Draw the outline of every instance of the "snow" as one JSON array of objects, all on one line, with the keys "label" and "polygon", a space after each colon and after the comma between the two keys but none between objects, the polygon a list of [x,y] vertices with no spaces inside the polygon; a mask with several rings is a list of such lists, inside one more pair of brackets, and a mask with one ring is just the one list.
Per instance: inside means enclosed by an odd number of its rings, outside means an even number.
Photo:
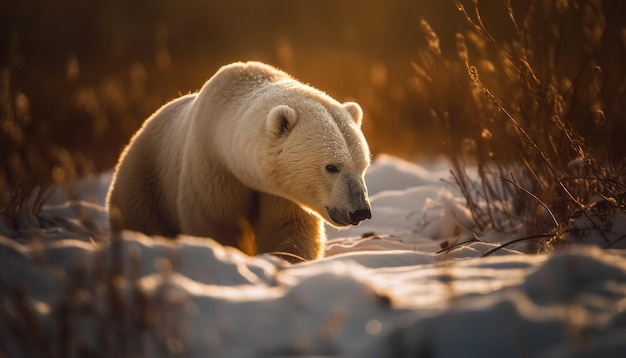
[{"label": "snow", "polygon": [[[548,254],[526,254],[522,244],[483,254],[514,238],[495,232],[473,233],[469,212],[457,191],[446,181],[450,175],[444,162],[417,165],[388,156],[379,156],[366,175],[374,216],[360,226],[341,231],[329,228],[325,259],[292,265],[268,254],[250,257],[205,238],[181,237],[176,242],[129,232],[109,241],[103,204],[111,173],[79,182],[71,199],[60,190],[53,192],[43,211],[40,228],[11,232],[5,230],[0,240],[0,350],[6,356],[55,355],[246,357],[340,356],[345,357],[457,357],[461,356],[626,357],[626,263],[624,250],[602,248],[597,245],[572,245]],[[617,218],[612,229],[623,231],[625,220]],[[463,240],[472,241],[449,250],[441,250]],[[592,236],[588,242],[602,242]]]}]

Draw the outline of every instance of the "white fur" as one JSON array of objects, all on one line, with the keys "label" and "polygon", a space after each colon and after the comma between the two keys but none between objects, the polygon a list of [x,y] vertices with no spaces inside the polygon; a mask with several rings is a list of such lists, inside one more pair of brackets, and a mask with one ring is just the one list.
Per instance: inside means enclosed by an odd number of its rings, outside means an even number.
[{"label": "white fur", "polygon": [[[173,237],[182,234],[211,237],[224,244],[238,247],[248,253],[283,251],[309,259],[320,257],[324,236],[322,218],[337,226],[349,225],[351,212],[370,209],[363,174],[369,164],[370,154],[361,130],[362,111],[358,104],[349,102],[342,105],[322,92],[295,80],[283,72],[258,62],[231,64],[220,69],[197,93],[181,97],[165,105],[147,120],[121,155],[107,201],[111,224],[113,230],[128,229]],[[333,165],[339,172],[329,172],[327,165]]]}]

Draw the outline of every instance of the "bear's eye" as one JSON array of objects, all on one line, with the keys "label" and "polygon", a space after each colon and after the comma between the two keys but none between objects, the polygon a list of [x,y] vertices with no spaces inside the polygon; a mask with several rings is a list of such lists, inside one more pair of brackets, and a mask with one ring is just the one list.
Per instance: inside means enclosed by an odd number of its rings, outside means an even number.
[{"label": "bear's eye", "polygon": [[325,168],[328,173],[338,173],[340,171],[338,167],[335,165],[333,165],[329,164],[328,166],[327,164]]}]

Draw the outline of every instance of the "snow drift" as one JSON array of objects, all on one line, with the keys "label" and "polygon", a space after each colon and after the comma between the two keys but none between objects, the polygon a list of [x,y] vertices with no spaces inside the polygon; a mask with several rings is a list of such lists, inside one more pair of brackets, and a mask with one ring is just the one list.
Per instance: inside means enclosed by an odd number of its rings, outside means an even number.
[{"label": "snow drift", "polygon": [[[442,180],[448,173],[440,164],[422,167],[383,155],[376,160],[367,175],[374,217],[359,227],[343,231],[330,230],[325,259],[292,265],[270,255],[249,257],[204,238],[183,237],[174,242],[130,232],[103,242],[107,228],[102,203],[110,177],[105,175],[78,185],[79,201],[68,201],[60,191],[54,194],[42,215],[45,227],[18,232],[5,232],[0,241],[0,351],[11,357],[45,354],[50,356],[99,355],[267,357],[308,356],[379,357],[537,356],[541,357],[626,356],[626,262],[623,250],[604,250],[595,246],[573,246],[545,255],[522,254],[523,244],[480,257],[509,238],[490,232],[479,240],[446,251],[440,248],[473,236],[469,215],[460,196]],[[90,229],[84,227],[81,217],[91,218]]]}]

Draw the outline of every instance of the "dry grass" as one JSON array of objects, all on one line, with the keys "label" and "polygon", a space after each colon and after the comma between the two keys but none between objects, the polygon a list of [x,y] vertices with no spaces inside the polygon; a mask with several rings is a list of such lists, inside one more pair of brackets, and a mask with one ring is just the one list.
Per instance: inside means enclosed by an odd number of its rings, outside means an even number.
[{"label": "dry grass", "polygon": [[[431,106],[431,113],[447,134],[447,146],[453,165],[454,180],[465,197],[478,231],[488,228],[511,233],[525,231],[540,251],[557,246],[567,237],[577,237],[589,229],[602,235],[609,230],[613,213],[626,209],[626,147],[622,144],[626,127],[625,120],[626,70],[616,58],[623,59],[626,52],[623,29],[607,28],[601,2],[593,0],[576,2],[556,1],[533,2],[526,8],[514,8],[510,1],[504,1],[504,13],[489,16],[509,16],[511,38],[490,32],[478,1],[469,3],[455,1],[467,25],[467,31],[456,35],[456,56],[446,57],[439,48],[439,40],[426,21],[421,21],[427,44],[414,65],[421,94]],[[478,180],[472,179],[471,168],[476,168]]]},{"label": "dry grass", "polygon": [[38,128],[33,122],[32,108],[36,107],[24,93],[13,87],[12,73],[8,67],[0,68],[0,151],[2,160],[0,162],[0,235],[7,235],[7,231],[12,231],[40,226],[38,214],[55,184],[66,189],[71,198],[71,187],[78,177],[93,171],[91,161],[79,152],[71,152],[66,148],[54,143],[45,128]]}]

